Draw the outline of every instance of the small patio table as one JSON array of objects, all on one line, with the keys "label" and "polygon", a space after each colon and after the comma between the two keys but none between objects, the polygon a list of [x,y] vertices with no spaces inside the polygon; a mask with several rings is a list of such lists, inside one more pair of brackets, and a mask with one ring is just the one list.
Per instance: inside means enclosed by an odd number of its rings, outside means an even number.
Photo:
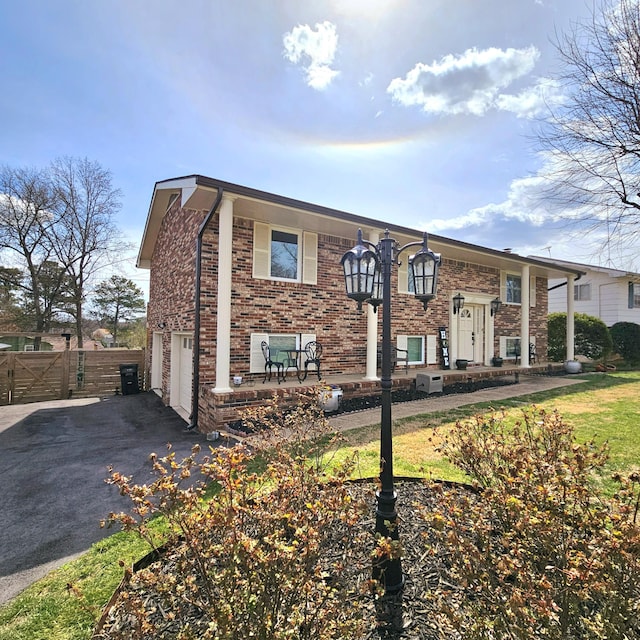
[{"label": "small patio table", "polygon": [[286,354],[286,363],[284,363],[284,369],[285,381],[286,379],[286,372],[289,367],[295,368],[298,381],[303,382],[307,376],[307,371],[302,372],[301,367],[301,355],[305,353],[305,349],[299,349],[281,349],[282,352]]}]

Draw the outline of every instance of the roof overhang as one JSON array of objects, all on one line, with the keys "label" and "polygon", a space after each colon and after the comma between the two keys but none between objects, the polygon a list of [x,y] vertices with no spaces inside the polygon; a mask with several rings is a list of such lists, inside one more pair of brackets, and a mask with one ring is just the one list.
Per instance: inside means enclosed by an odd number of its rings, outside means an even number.
[{"label": "roof overhang", "polygon": [[[421,239],[423,231],[393,224],[301,201],[198,175],[193,175],[156,183],[153,194],[137,262],[138,268],[150,268],[153,251],[164,216],[176,197],[181,198],[181,207],[210,211],[220,189],[234,198],[234,216],[351,239],[355,242],[357,229],[362,228],[365,237],[380,236],[387,230],[402,244]],[[444,258],[493,267],[497,269],[520,271],[523,265],[528,265],[532,276],[554,278],[583,275],[584,271],[577,268],[483,247],[435,235],[429,234],[429,247],[434,251],[442,254]]]}]

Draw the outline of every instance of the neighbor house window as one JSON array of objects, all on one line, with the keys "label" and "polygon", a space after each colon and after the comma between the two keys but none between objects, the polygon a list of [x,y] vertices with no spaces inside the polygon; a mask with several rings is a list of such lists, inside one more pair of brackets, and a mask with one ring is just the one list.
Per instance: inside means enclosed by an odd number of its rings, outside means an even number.
[{"label": "neighbor house window", "polygon": [[628,308],[640,308],[640,284],[638,283],[629,282],[629,301]]},{"label": "neighbor house window", "polygon": [[579,301],[587,301],[591,300],[591,284],[580,284],[578,285],[574,285],[574,300]]},{"label": "neighbor house window", "polygon": [[409,364],[424,364],[424,336],[407,336],[407,347]]}]

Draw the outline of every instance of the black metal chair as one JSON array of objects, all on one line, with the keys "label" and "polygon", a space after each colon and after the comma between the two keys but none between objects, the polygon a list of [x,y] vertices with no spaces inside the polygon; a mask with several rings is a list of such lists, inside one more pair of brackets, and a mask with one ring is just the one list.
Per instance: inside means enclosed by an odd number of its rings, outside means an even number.
[{"label": "black metal chair", "polygon": [[316,341],[311,341],[306,344],[304,348],[304,356],[305,360],[304,365],[304,374],[302,380],[306,380],[309,365],[315,365],[318,379],[319,381],[321,378],[321,367],[322,345]]},{"label": "black metal chair", "polygon": [[278,383],[284,380],[284,364],[273,359],[271,355],[271,350],[269,344],[265,341],[261,341],[261,347],[265,362],[265,376],[263,381],[263,385],[267,381],[267,377],[271,381],[272,369],[274,366],[276,369]]}]

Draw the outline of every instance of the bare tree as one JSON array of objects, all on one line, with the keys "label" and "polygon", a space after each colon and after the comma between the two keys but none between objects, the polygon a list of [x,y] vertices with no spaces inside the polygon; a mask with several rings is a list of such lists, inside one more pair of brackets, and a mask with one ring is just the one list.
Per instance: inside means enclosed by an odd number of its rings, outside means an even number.
[{"label": "bare tree", "polygon": [[546,196],[562,206],[566,216],[604,236],[606,243],[624,246],[637,239],[640,232],[640,2],[636,0],[605,0],[593,10],[588,20],[575,23],[569,31],[557,37],[556,46],[562,67],[556,77],[565,100],[549,108],[549,115],[538,131],[538,140],[547,154],[547,176],[550,180]]},{"label": "bare tree", "polygon": [[[65,274],[63,270],[58,270],[52,281],[51,276],[50,261],[54,251],[50,238],[50,234],[57,224],[54,194],[46,172],[29,168],[13,168],[4,165],[0,170],[0,250],[15,257],[20,267],[24,268],[26,276],[22,288],[29,291],[32,304],[31,313],[34,325],[28,328],[40,333],[46,329],[50,319],[50,311],[45,302],[43,287],[46,278],[47,294],[55,297],[63,286]],[[35,341],[35,349],[39,349],[40,339],[37,335]]]},{"label": "bare tree", "polygon": [[82,316],[87,287],[93,275],[111,261],[113,255],[127,248],[114,224],[114,216],[121,206],[121,192],[113,187],[111,173],[94,161],[65,157],[52,162],[50,173],[56,205],[56,212],[60,221],[52,230],[51,239],[56,258],[64,267],[70,279],[70,290],[79,348],[83,347],[82,328]]}]

